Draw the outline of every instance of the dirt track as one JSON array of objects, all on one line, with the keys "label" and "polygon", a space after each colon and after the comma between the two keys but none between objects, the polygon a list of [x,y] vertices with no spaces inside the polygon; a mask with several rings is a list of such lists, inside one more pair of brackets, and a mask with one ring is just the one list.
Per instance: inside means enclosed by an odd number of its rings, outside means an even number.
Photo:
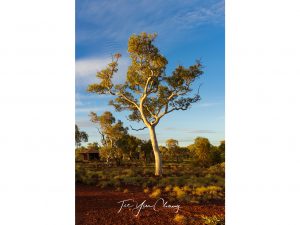
[{"label": "dirt track", "polygon": [[[137,217],[133,215],[133,212],[128,208],[123,208],[118,214],[118,212],[122,204],[117,202],[128,199],[133,199],[140,204],[145,200],[147,204],[153,205],[157,199],[152,199],[146,194],[135,188],[130,188],[128,193],[118,192],[111,190],[102,190],[97,187],[76,184],[76,225],[131,225],[144,224],[142,225],[178,224],[173,221],[176,209],[158,207],[159,212],[152,209],[154,208],[148,208],[142,209]],[[205,215],[209,216],[218,214],[224,215],[224,206],[220,205],[208,205],[182,204],[178,203],[168,203],[171,205],[175,205],[180,204],[179,214],[186,216],[188,219],[188,224],[201,224],[199,217],[201,215]]]}]

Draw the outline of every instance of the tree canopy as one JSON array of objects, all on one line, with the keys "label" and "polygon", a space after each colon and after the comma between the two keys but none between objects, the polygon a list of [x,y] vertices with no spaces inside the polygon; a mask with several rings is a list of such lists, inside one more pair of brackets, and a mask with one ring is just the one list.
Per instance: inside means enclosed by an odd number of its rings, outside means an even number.
[{"label": "tree canopy", "polygon": [[118,53],[112,56],[112,62],[108,64],[106,68],[98,72],[95,76],[99,79],[98,83],[91,84],[87,87],[88,92],[99,94],[106,94],[116,96],[110,101],[110,105],[114,106],[117,111],[121,111],[125,110],[130,111],[129,120],[138,122],[142,121],[145,127],[136,130],[149,129],[151,142],[155,159],[155,175],[162,175],[162,161],[155,131],[156,126],[162,117],[174,111],[181,110],[186,110],[194,103],[200,100],[199,90],[193,94],[192,84],[199,76],[203,74],[202,65],[197,59],[194,65],[187,67],[181,65],[177,66],[171,74],[166,74],[166,67],[168,63],[167,59],[163,56],[154,44],[155,39],[157,35],[153,34],[142,33],[138,35],[134,34],[129,38],[128,45],[128,52],[131,60],[131,64],[128,69],[125,83],[119,84],[113,84],[112,79],[118,70],[118,61],[122,55]]},{"label": "tree canopy", "polygon": [[194,140],[194,144],[190,145],[189,148],[195,156],[200,164],[203,166],[207,166],[210,164],[211,160],[211,145],[208,139],[203,137],[198,137]]},{"label": "tree canopy", "polygon": [[100,116],[98,116],[94,111],[89,114],[91,122],[92,122],[99,125],[100,129],[98,128],[99,133],[100,133],[102,138],[101,142],[103,146],[108,146],[113,147],[116,145],[116,141],[120,139],[125,135],[127,134],[127,128],[123,126],[123,122],[119,120],[117,122],[116,120],[112,113],[108,111],[106,111]]},{"label": "tree canopy", "polygon": [[128,68],[126,80],[124,84],[113,84],[112,79],[115,74],[118,70],[118,61],[121,55],[116,53],[112,58],[112,62],[108,65],[106,69],[99,71],[96,76],[100,79],[100,83],[95,83],[88,86],[88,91],[93,93],[102,94],[110,94],[117,97],[109,102],[118,111],[128,110],[132,112],[128,118],[133,121],[143,121],[146,126],[156,125],[163,116],[175,110],[185,110],[189,108],[191,104],[200,100],[200,96],[198,92],[191,96],[186,95],[192,92],[191,86],[195,79],[199,77],[203,73],[201,64],[198,60],[194,65],[186,68],[180,64],[170,75],[166,75],[166,66],[168,62],[166,58],[160,53],[158,49],[153,43],[157,35],[142,33],[139,35],[133,35],[129,38],[128,45],[128,50],[131,60],[131,64]]}]

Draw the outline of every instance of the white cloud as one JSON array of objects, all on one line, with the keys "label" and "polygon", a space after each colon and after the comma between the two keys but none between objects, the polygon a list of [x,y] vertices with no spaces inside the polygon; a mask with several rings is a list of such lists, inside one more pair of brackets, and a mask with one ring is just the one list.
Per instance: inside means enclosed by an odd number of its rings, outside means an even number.
[{"label": "white cloud", "polygon": [[[87,86],[89,84],[98,81],[96,77],[96,73],[101,70],[105,68],[111,61],[111,59],[107,57],[106,58],[102,57],[94,57],[92,58],[84,58],[76,60],[75,72],[76,74],[76,86],[79,87]],[[121,83],[125,81],[127,69],[129,64],[129,62],[128,58],[124,57],[122,57],[119,61],[119,68],[118,72],[114,75],[113,80],[114,83]]]},{"label": "white cloud", "polygon": [[82,59],[76,60],[76,77],[86,77],[92,75],[92,74],[95,75],[98,70],[102,69],[109,63],[109,59],[93,58],[88,58],[86,59]]},{"label": "white cloud", "polygon": [[76,123],[80,128],[92,128],[94,125],[91,121],[86,119],[87,120],[77,120]]}]

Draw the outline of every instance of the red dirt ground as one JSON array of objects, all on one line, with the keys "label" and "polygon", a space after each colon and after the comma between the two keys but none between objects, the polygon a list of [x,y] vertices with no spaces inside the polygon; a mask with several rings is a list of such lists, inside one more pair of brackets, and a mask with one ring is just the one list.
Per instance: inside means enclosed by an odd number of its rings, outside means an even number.
[{"label": "red dirt ground", "polygon": [[[76,184],[76,225],[136,225],[140,224],[147,225],[156,225],[179,224],[173,221],[176,214],[173,209],[160,207],[158,212],[153,210],[153,208],[142,209],[137,217],[135,217],[130,209],[123,208],[118,214],[121,204],[116,202],[132,198],[140,204],[145,200],[147,204],[153,204],[157,199],[152,199],[146,194],[139,189],[131,187],[128,193],[118,192],[108,189],[102,190],[98,187]],[[180,204],[180,209],[178,214],[183,215],[188,218],[188,224],[202,224],[199,218],[202,215],[210,216],[218,214],[219,215],[224,215],[225,205],[210,205],[186,204],[173,202],[168,204],[175,205]]]}]

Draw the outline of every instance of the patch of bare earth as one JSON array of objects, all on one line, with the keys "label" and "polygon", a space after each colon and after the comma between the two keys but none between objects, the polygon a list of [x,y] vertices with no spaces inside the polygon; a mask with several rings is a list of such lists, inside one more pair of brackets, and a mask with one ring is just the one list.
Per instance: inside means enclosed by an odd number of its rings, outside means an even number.
[{"label": "patch of bare earth", "polygon": [[[152,199],[146,194],[140,191],[142,189],[134,188],[128,188],[129,193],[117,192],[113,189],[107,189],[103,190],[98,187],[76,184],[76,225],[136,225],[140,224],[147,225],[155,225],[178,224],[173,219],[176,214],[174,209],[159,207],[159,211],[155,211],[151,208],[142,209],[137,217],[133,215],[133,212],[129,209],[123,208],[118,214],[121,204],[117,202],[127,199],[133,199],[140,204],[145,200],[147,204],[154,204],[157,199]],[[176,202],[172,202],[171,205],[180,205],[180,209],[178,213],[188,218],[188,224],[202,224],[200,217],[203,215],[209,216],[216,215],[224,215],[225,211],[224,205],[213,204],[209,205],[189,204]],[[167,198],[165,198],[166,202]]]}]

